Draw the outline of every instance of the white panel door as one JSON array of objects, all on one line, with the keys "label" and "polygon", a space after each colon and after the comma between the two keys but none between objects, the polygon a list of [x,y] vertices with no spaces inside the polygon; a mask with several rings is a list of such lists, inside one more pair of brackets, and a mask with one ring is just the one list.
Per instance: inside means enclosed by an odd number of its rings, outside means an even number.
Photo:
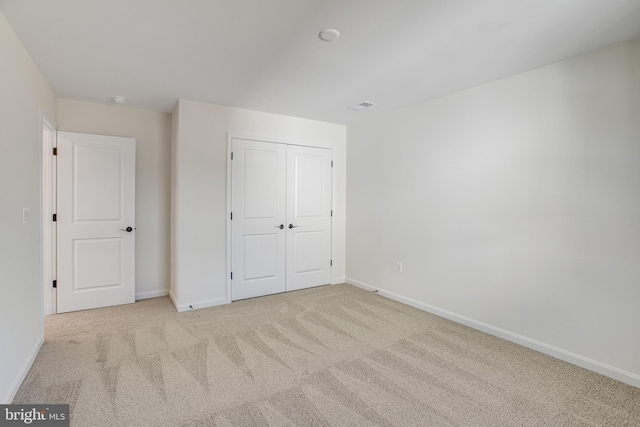
[{"label": "white panel door", "polygon": [[232,143],[233,158],[232,163],[232,267],[232,300],[237,300],[277,293],[285,291],[285,280],[286,160],[286,145],[238,139],[234,139]]},{"label": "white panel door", "polygon": [[287,233],[286,290],[290,291],[331,283],[331,190],[332,186],[331,169],[332,152],[328,149],[287,145]]},{"label": "white panel door", "polygon": [[57,309],[58,313],[131,303],[135,302],[135,139],[64,132],[58,132],[58,149],[57,232]]}]

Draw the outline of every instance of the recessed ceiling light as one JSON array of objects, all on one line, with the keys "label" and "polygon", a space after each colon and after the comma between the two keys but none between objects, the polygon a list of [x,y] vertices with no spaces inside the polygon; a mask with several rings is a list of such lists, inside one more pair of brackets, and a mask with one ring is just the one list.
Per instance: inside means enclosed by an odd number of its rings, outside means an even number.
[{"label": "recessed ceiling light", "polygon": [[335,29],[323,29],[319,34],[320,39],[321,39],[325,41],[333,41],[337,39],[340,35],[339,31]]},{"label": "recessed ceiling light", "polygon": [[119,104],[123,104],[126,102],[127,98],[122,96],[113,96],[112,99],[115,103]]},{"label": "recessed ceiling light", "polygon": [[371,107],[371,106],[375,106],[377,104],[368,101],[364,101],[354,106],[346,107],[350,109],[359,111],[360,110]]}]

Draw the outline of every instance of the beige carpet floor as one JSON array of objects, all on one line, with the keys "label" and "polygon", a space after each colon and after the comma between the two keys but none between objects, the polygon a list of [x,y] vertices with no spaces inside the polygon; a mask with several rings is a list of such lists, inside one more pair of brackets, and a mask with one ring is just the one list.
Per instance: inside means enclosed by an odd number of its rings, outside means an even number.
[{"label": "beige carpet floor", "polygon": [[46,338],[42,349],[13,403],[70,403],[72,426],[499,426],[640,426],[640,390],[575,366],[348,285],[335,285],[282,294],[178,314],[168,298],[152,299],[129,305],[47,317]]}]

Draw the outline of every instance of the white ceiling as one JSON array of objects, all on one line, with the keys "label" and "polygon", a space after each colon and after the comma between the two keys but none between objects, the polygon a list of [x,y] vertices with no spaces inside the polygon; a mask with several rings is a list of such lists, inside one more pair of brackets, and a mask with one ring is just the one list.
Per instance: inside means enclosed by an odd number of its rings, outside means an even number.
[{"label": "white ceiling", "polygon": [[[127,97],[129,106],[170,112],[179,97],[193,100],[340,123],[389,111],[535,68],[608,45],[640,37],[640,0],[182,0],[0,0],[0,8],[59,97],[107,104],[115,94]],[[342,36],[335,42],[322,42],[317,35],[323,28],[337,28]],[[357,112],[346,108],[362,101],[373,101],[379,105]]]}]

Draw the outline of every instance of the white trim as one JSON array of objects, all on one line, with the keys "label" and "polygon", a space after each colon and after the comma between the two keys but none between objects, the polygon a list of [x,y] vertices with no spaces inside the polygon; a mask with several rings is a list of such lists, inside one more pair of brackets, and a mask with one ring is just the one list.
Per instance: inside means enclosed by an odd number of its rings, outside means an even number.
[{"label": "white trim", "polygon": [[169,292],[169,296],[175,307],[178,312],[182,312],[194,310],[204,308],[227,304],[227,300],[226,297],[216,299],[199,301],[188,304],[189,303],[181,304],[179,303],[172,289]]},{"label": "white trim", "polygon": [[[56,229],[51,217],[56,208],[56,159],[51,152],[56,145],[56,131],[54,127],[45,117],[41,109],[40,114],[40,150],[41,154],[40,185],[40,220],[41,231],[40,235],[41,261],[41,278],[43,322],[42,327],[44,331],[44,316],[56,313],[56,290],[52,286],[52,282],[56,277],[56,267],[55,263],[56,257]],[[51,132],[51,141],[45,141],[44,137],[45,127]]]},{"label": "white trim", "polygon": [[333,145],[324,143],[323,142],[309,141],[281,138],[271,137],[267,137],[228,132],[228,140],[235,139],[241,139],[260,142],[266,142],[283,144],[288,145],[292,145],[312,147],[329,149],[333,150],[335,148]]},{"label": "white trim", "polygon": [[334,277],[331,284],[341,284],[346,283],[346,280],[344,276],[340,277]]},{"label": "white trim", "polygon": [[617,380],[636,387],[640,387],[640,375],[635,374],[559,348],[533,339],[462,316],[400,295],[350,278],[346,278],[346,283],[368,291],[377,291],[380,295],[461,324],[537,351],[578,366]]},{"label": "white trim", "polygon": [[151,291],[136,293],[135,295],[135,299],[136,301],[141,300],[159,297],[163,297],[169,295],[169,289],[164,289],[166,290],[161,290]]},{"label": "white trim", "polygon": [[11,404],[15,396],[27,375],[33,364],[44,342],[44,334],[41,334],[38,339],[31,351],[28,358],[27,358],[9,390],[8,394],[2,400],[1,404]]},{"label": "white trim", "polygon": [[368,291],[372,292],[377,290],[378,289],[374,287],[363,282],[358,281],[354,279],[349,278],[345,278],[345,283],[359,288]]},{"label": "white trim", "polygon": [[231,253],[232,249],[231,244],[231,230],[232,224],[231,220],[232,198],[232,162],[231,158],[232,148],[232,141],[235,136],[228,132],[227,135],[228,139],[227,156],[227,203],[226,224],[227,222],[226,233],[227,239],[226,243],[227,255],[226,259],[227,261],[226,278],[227,284],[226,303],[232,303],[232,281],[230,276],[232,268],[232,258]]},{"label": "white trim", "polygon": [[[231,156],[233,139],[241,139],[262,142],[302,146],[327,149],[331,150],[331,161],[334,162],[335,149],[332,145],[319,142],[302,141],[279,138],[268,137],[261,137],[227,132],[227,205],[226,219],[227,223],[227,269],[226,273],[227,287],[226,303],[232,303],[232,287],[231,272],[232,268],[231,249],[231,229],[232,223],[231,219],[232,199],[232,163]],[[331,210],[334,211],[336,204],[336,168],[332,166],[331,177]],[[334,249],[334,244],[337,240],[337,228],[335,225],[335,212],[331,219],[331,260],[336,252]],[[344,283],[344,277],[339,278],[339,281],[333,277],[333,268],[331,268],[331,284]],[[178,308],[178,305],[174,303]]]},{"label": "white trim", "polygon": [[[337,261],[334,256],[337,252],[334,248],[334,244],[338,241],[336,221],[337,214],[336,204],[336,172],[337,168],[334,167],[335,150],[331,148],[331,209],[330,207],[331,213],[331,240],[330,244],[331,250],[331,263],[330,271],[331,279],[330,284],[344,283],[344,277],[338,278],[334,277],[334,271],[333,264]],[[336,280],[340,279],[340,281]]]},{"label": "white trim", "polygon": [[178,312],[182,312],[194,310],[221,305],[227,304],[227,300],[224,296],[223,298],[214,299],[210,300],[206,300],[190,303],[192,304],[176,304],[175,300],[172,298]]}]

